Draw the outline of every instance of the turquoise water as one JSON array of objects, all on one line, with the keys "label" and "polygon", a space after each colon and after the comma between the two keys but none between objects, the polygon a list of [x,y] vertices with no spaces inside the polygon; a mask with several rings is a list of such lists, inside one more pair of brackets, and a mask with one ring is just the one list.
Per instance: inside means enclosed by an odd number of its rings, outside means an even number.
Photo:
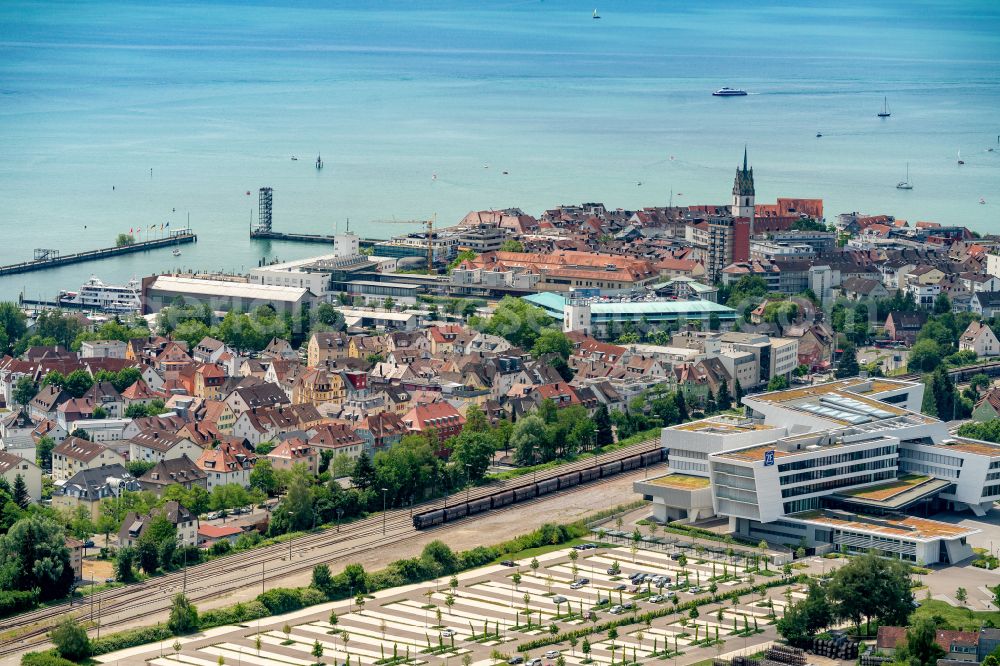
[{"label": "turquoise water", "polygon": [[[990,154],[1000,131],[1000,2],[977,2],[601,2],[599,22],[591,19],[592,4],[573,2],[228,3],[0,2],[0,230],[0,264],[25,260],[37,246],[72,251],[112,244],[116,233],[167,221],[176,229],[189,217],[201,241],[176,258],[162,251],[0,279],[0,297],[52,295],[60,288],[75,289],[91,272],[110,282],[173,268],[248,270],[263,256],[286,259],[320,253],[322,246],[249,241],[247,232],[258,186],[273,186],[275,229],[325,233],[348,220],[361,235],[384,237],[411,229],[371,221],[437,216],[442,224],[455,222],[469,210],[517,205],[534,214],[559,203],[594,201],[627,208],[674,203],[725,202],[745,143],[755,170],[759,202],[782,196],[823,197],[828,217],[853,209],[1000,231],[1000,147]],[[724,85],[744,87],[753,94],[737,99],[714,99],[709,92]],[[895,190],[908,161],[914,191]],[[874,117],[886,94],[894,115],[886,121]],[[312,167],[318,151],[327,165],[321,173]]]}]

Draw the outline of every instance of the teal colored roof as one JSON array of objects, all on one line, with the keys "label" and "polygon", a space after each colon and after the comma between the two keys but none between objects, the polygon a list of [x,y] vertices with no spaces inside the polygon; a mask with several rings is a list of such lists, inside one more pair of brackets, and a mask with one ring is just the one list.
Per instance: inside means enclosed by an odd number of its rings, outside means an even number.
[{"label": "teal colored roof", "polygon": [[[712,314],[723,315],[735,314],[735,310],[724,305],[704,300],[660,300],[656,301],[610,302],[591,302],[591,315],[622,314],[643,314],[708,315]],[[557,293],[543,292],[523,297],[527,301],[544,309],[555,317],[562,318],[562,312],[566,299]]]}]

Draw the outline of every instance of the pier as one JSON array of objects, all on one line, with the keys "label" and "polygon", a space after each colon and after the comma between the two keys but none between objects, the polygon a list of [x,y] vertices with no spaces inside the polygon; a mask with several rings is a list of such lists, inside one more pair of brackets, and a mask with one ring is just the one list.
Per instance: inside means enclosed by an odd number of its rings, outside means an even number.
[{"label": "pier", "polygon": [[[300,233],[285,233],[268,230],[255,229],[251,231],[250,235],[251,239],[272,240],[324,244],[332,245],[334,242],[334,236],[330,235],[308,234]],[[376,243],[383,242],[379,239],[359,239],[359,247],[373,247]]]},{"label": "pier", "polygon": [[46,269],[66,265],[91,261],[132,253],[196,242],[198,237],[189,229],[172,232],[167,238],[137,242],[132,244],[86,251],[61,256],[56,250],[36,250],[34,260],[4,266],[0,266],[0,276],[10,275]]}]

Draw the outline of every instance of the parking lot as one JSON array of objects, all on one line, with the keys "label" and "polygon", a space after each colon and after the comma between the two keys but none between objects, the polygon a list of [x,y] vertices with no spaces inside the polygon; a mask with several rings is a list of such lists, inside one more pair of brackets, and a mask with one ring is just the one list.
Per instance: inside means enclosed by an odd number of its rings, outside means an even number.
[{"label": "parking lot", "polygon": [[[326,604],[239,628],[221,628],[181,641],[179,653],[170,646],[131,649],[126,656],[146,659],[161,666],[218,664],[220,655],[227,664],[293,664],[303,666],[318,661],[312,654],[316,640],[323,646],[322,664],[387,666],[422,664],[485,666],[504,661],[540,665],[563,659],[565,663],[606,665],[682,656],[684,664],[717,655],[757,649],[775,637],[772,623],[788,602],[801,596],[801,590],[779,586],[700,607],[694,617],[686,608],[674,613],[675,604],[750,587],[780,580],[780,572],[745,572],[746,565],[724,558],[708,559],[666,551],[619,548],[564,549],[517,561],[514,566],[494,565],[432,582],[387,590],[371,595],[360,608],[353,600]],[[614,629],[551,644],[563,632],[593,628],[614,619],[622,624]],[[542,639],[548,644],[522,650],[521,644]],[[107,663],[126,657],[121,653],[100,658]],[[650,611],[661,611],[660,616],[644,620],[641,615]],[[330,624],[330,610],[337,612],[336,625]]]}]

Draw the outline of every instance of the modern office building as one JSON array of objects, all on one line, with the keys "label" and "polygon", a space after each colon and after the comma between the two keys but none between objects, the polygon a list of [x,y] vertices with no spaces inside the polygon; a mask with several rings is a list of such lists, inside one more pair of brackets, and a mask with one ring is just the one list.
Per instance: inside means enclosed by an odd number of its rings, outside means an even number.
[{"label": "modern office building", "polygon": [[[938,512],[968,510],[982,517],[1000,496],[1000,446],[951,436],[944,423],[918,413],[924,388],[921,383],[882,379],[854,378],[808,387],[744,396],[745,419],[710,419],[663,429],[663,443],[668,452],[670,475],[635,483],[635,489],[654,501],[654,515],[661,519],[699,519],[713,514],[728,518],[731,532],[743,538],[830,551],[863,552],[872,549],[885,556],[926,563],[955,563],[973,555],[967,538],[979,530],[926,517]],[[711,496],[711,510],[706,506],[706,493]]]}]

